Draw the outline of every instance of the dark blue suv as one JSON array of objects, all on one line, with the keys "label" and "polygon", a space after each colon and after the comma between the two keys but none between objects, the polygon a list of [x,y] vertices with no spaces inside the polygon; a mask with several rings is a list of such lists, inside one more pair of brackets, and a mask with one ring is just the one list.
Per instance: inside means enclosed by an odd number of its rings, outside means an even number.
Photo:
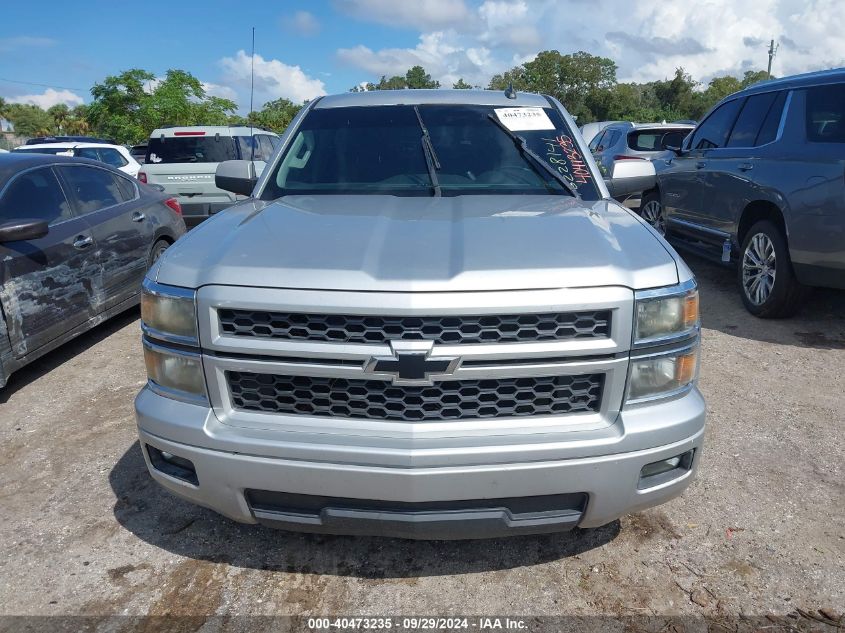
[{"label": "dark blue suv", "polygon": [[644,194],[641,208],[650,210],[651,223],[676,245],[722,261],[736,263],[742,299],[751,314],[767,318],[788,316],[797,310],[809,286],[845,288],[845,68],[760,83],[728,97],[715,106],[670,157],[655,159],[656,187]]}]

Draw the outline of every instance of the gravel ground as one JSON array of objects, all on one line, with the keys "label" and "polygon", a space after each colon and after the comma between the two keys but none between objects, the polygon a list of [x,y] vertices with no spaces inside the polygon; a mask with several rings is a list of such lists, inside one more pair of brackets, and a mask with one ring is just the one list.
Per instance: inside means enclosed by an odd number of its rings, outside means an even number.
[{"label": "gravel ground", "polygon": [[[459,614],[708,616],[710,622],[737,622],[739,617],[766,616],[777,624],[835,631],[821,621],[845,612],[845,494],[842,435],[845,415],[845,293],[818,290],[799,317],[776,322],[756,320],[743,310],[729,271],[691,257],[701,288],[704,333],[701,385],[710,413],[700,476],[683,496],[659,508],[628,516],[602,528],[559,535],[480,542],[412,542],[384,539],[301,535],[238,524],[169,496],[148,478],[136,438],[131,400],[144,382],[137,310],[120,316],[16,374],[0,395],[0,545],[0,615],[84,615],[88,629],[112,615]],[[0,629],[12,630],[27,621],[0,620]]]}]

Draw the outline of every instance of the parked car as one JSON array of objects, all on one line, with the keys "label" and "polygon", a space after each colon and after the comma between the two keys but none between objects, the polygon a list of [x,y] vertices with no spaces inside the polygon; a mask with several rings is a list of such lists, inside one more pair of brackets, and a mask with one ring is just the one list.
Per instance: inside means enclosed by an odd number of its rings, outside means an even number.
[{"label": "parked car", "polygon": [[71,156],[79,157],[103,162],[133,177],[137,177],[141,165],[132,156],[124,146],[99,143],[65,142],[57,142],[32,145],[25,145],[15,148],[12,152],[21,153],[36,153]]},{"label": "parked car", "polygon": [[86,136],[72,136],[60,135],[58,136],[48,136],[34,137],[25,141],[25,145],[32,145],[50,143],[70,142],[81,143],[116,144],[111,140],[96,137]]},{"label": "parked car", "polygon": [[[614,164],[619,161],[640,160],[650,160],[666,152],[668,146],[679,147],[694,126],[687,124],[671,124],[663,123],[641,124],[623,122],[609,125],[588,144],[603,176],[612,173]],[[621,202],[631,199],[633,208],[641,208],[640,201],[641,191],[620,193],[615,191],[610,186],[610,193]],[[642,214],[648,213],[649,209],[641,209]]]},{"label": "parked car", "polygon": [[146,143],[132,146],[129,151],[133,158],[140,164],[144,164],[146,160],[146,156],[148,147]]},{"label": "parked car", "polygon": [[218,162],[235,159],[250,159],[255,161],[256,169],[259,174],[278,145],[278,137],[275,133],[252,127],[204,126],[174,127],[153,130],[149,140],[145,164],[139,175],[140,181],[162,186],[166,192],[176,197],[182,206],[186,222],[190,225],[195,225],[215,213],[230,206],[243,196],[238,197],[215,186],[214,175]]},{"label": "parked car", "polygon": [[176,201],[99,162],[60,156],[11,152],[0,156],[0,347],[0,388],[12,372],[110,317],[139,303],[141,281],[148,267],[186,230]]},{"label": "parked car", "polygon": [[635,214],[612,200],[572,120],[558,100],[535,94],[464,90],[404,90],[341,94],[309,102],[290,126],[259,179],[250,160],[221,161],[216,173],[217,187],[250,197],[210,219],[170,249],[148,273],[142,303],[143,344],[149,379],[135,401],[140,442],[151,476],[169,491],[240,521],[297,530],[436,538],[484,537],[593,527],[676,496],[691,482],[702,447],[706,406],[696,386],[699,342],[698,297],[692,273],[664,240]]},{"label": "parked car", "polygon": [[654,160],[657,172],[656,187],[643,196],[643,206],[654,205],[652,224],[675,244],[722,261],[736,263],[741,297],[750,313],[764,318],[789,316],[799,308],[809,286],[845,288],[845,114],[845,70],[839,69],[761,83],[727,97],[713,108],[678,150],[664,160]]},{"label": "parked car", "polygon": [[609,125],[617,123],[624,123],[621,121],[599,121],[585,124],[579,128],[585,143],[589,144],[593,139]]}]

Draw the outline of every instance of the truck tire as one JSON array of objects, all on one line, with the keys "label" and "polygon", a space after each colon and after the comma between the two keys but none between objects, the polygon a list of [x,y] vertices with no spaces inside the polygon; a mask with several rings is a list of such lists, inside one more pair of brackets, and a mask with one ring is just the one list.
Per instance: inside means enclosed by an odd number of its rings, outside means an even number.
[{"label": "truck tire", "polygon": [[641,200],[640,208],[638,213],[642,218],[656,229],[660,235],[666,236],[666,220],[659,192],[657,191],[649,191]]},{"label": "truck tire", "polygon": [[761,220],[752,226],[743,240],[737,269],[740,294],[746,309],[755,316],[762,318],[781,318],[793,315],[800,307],[809,290],[797,281],[792,266],[785,237],[777,226],[768,220]]}]

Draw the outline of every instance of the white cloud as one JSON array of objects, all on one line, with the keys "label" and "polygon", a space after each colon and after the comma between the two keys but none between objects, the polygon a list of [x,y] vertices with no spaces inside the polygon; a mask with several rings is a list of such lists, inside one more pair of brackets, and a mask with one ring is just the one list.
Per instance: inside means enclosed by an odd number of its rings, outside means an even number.
[{"label": "white cloud", "polygon": [[340,61],[364,70],[376,80],[381,76],[403,75],[412,66],[421,65],[436,79],[440,80],[445,87],[450,87],[453,82],[462,77],[470,83],[486,83],[488,77],[482,69],[490,63],[490,51],[482,46],[475,48],[466,48],[456,43],[457,37],[454,32],[438,32],[422,34],[417,46],[412,49],[385,49],[374,51],[362,45],[349,49],[338,49],[337,56]]},{"label": "white cloud", "polygon": [[62,103],[72,107],[83,103],[83,98],[77,94],[69,90],[64,89],[58,91],[48,87],[44,92],[40,94],[20,95],[6,98],[6,100],[11,103],[29,104],[36,105],[44,109]]},{"label": "white cloud", "polygon": [[321,25],[317,18],[312,14],[306,11],[298,11],[291,15],[285,16],[281,20],[283,28],[299,35],[308,36],[313,36],[320,32]]},{"label": "white cloud", "polygon": [[[254,58],[256,105],[260,106],[263,102],[280,98],[288,98],[297,103],[326,94],[324,83],[320,80],[309,76],[298,66],[292,66],[275,59],[266,60],[260,55],[256,54]],[[248,90],[250,85],[251,57],[241,49],[234,57],[225,57],[218,62],[222,69],[225,83]]]},{"label": "white cloud", "polygon": [[461,22],[470,18],[471,14],[463,0],[335,0],[334,5],[345,13],[366,21],[376,22],[392,26],[410,27],[428,30],[446,27],[459,27]]},{"label": "white cloud", "polygon": [[206,95],[237,101],[238,95],[235,90],[228,86],[207,82],[201,82],[202,87],[206,94]]},{"label": "white cloud", "polygon": [[337,58],[366,72],[370,81],[384,75],[404,74],[408,67],[418,63],[446,86],[458,76],[485,86],[492,75],[532,58],[540,50],[556,49],[568,54],[579,50],[611,58],[618,64],[618,80],[643,82],[671,77],[679,66],[704,83],[714,76],[729,73],[739,75],[746,70],[766,70],[768,41],[773,37],[782,43],[773,65],[773,74],[780,76],[845,65],[845,3],[840,0],[712,0],[692,3],[668,2],[664,0],[603,0],[599,2],[547,0],[484,0],[467,4],[461,1],[335,0],[338,7],[359,18],[400,27],[416,27],[420,38],[414,47],[377,49],[363,45],[337,50]]}]

